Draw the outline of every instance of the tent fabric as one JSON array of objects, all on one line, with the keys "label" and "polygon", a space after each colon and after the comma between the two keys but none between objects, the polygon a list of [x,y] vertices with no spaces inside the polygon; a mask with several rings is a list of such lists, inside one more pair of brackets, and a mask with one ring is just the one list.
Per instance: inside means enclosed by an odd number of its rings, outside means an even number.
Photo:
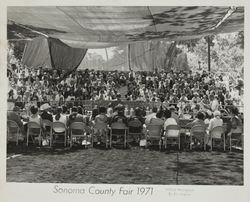
[{"label": "tent fabric", "polygon": [[[7,12],[8,21],[41,33],[50,37],[58,39],[70,46],[81,48],[98,48],[116,46],[123,44],[130,44],[136,42],[140,42],[152,40],[163,40],[173,41],[197,38],[213,34],[240,31],[244,30],[244,7],[210,6],[192,6],[187,7],[183,6],[176,7],[170,6],[134,6],[126,7],[76,6],[63,6],[19,7],[15,7],[9,6]],[[20,34],[9,34],[10,39],[22,37],[27,38],[31,38],[35,35],[21,32]]]},{"label": "tent fabric", "polygon": [[48,38],[48,41],[50,53],[52,67],[58,69],[62,69],[68,72],[75,70],[80,64],[84,57],[87,51],[87,49],[74,48],[70,47],[59,40],[58,39]]},{"label": "tent fabric", "polygon": [[36,68],[42,66],[46,68],[52,68],[50,56],[49,48],[47,39],[43,37],[39,37],[27,42],[25,46],[24,53],[23,51],[22,63],[27,66]]},{"label": "tent fabric", "polygon": [[87,49],[72,48],[57,39],[41,37],[39,37],[27,42],[23,55],[22,62],[26,66],[36,68],[42,66],[46,68],[61,69],[68,73],[72,71],[78,67],[82,61],[87,51]]},{"label": "tent fabric", "polygon": [[[85,69],[104,70],[111,71],[118,70],[127,71],[129,70],[128,65],[128,59],[127,46],[123,45],[122,45],[121,46],[113,48],[107,48],[107,50],[108,60],[106,60],[100,55],[95,54],[88,52],[84,58],[82,62],[79,66],[79,69]],[[115,54],[113,53],[117,51],[121,53],[122,54]],[[103,50],[103,53],[105,53],[105,49],[101,49]],[[113,54],[112,53],[109,55],[110,50]]]},{"label": "tent fabric", "polygon": [[[81,64],[79,65],[79,69],[84,69],[107,70],[111,71],[119,69],[123,71],[129,71],[129,67],[135,71],[152,71],[156,69],[161,70],[169,70],[171,69],[177,71],[183,70],[184,71],[188,71],[191,69],[189,68],[186,54],[182,53],[173,42],[163,41],[149,41],[147,42],[139,42],[129,45],[125,45],[114,48],[112,48],[113,53],[111,57],[108,54],[108,61],[104,60],[100,55],[96,55],[91,53],[87,53]],[[119,51],[119,54],[114,53]],[[106,49],[109,50],[109,48]]]}]

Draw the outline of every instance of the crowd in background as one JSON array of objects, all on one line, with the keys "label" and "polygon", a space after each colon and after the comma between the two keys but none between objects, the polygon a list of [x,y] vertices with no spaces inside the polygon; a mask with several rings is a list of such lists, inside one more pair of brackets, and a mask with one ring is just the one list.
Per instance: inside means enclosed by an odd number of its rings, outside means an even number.
[{"label": "crowd in background", "polygon": [[63,71],[55,70],[44,70],[42,67],[38,69],[27,68],[22,66],[17,67],[13,64],[11,69],[8,73],[9,85],[8,99],[20,102],[29,102],[33,101],[63,103],[64,101],[81,100],[101,100],[112,101],[121,99],[120,88],[126,86],[126,93],[122,99],[130,101],[159,102],[165,102],[179,104],[176,107],[190,110],[190,108],[204,109],[205,108],[213,111],[217,110],[219,105],[228,105],[243,106],[243,81],[239,76],[234,78],[226,73],[221,74],[202,72],[198,73],[188,72],[133,72],[133,70],[128,72],[110,71],[80,70],[67,75]]}]

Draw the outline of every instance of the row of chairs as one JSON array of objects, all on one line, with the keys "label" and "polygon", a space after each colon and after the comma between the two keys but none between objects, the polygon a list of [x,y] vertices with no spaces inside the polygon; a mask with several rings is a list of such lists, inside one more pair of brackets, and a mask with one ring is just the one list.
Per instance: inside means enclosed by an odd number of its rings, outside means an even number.
[{"label": "row of chairs", "polygon": [[[93,146],[95,136],[101,135],[105,137],[106,148],[111,147],[112,143],[112,137],[115,136],[119,137],[123,137],[123,145],[125,149],[127,145],[127,141],[128,137],[139,140],[142,136],[142,131],[134,132],[133,128],[134,129],[142,128],[142,125],[140,121],[135,119],[135,120],[129,122],[128,127],[121,122],[117,122],[112,124],[110,128],[107,127],[107,124],[103,123],[97,123],[92,127],[97,130],[97,135],[92,131],[91,141]],[[162,125],[155,125],[149,124],[146,128],[146,137],[145,135],[146,142],[158,142],[160,150],[163,146],[166,149],[169,144],[177,144],[179,150],[181,147],[180,136],[181,132],[181,128],[176,125],[169,125],[164,132]],[[72,123],[68,130],[63,123],[59,122],[51,122],[47,120],[43,120],[43,128],[49,128],[50,146],[57,141],[52,134],[57,135],[65,137],[63,141],[65,147],[67,144],[67,130],[70,138],[70,147],[72,147],[73,142],[74,138],[86,137],[86,131],[87,126],[83,123],[78,122]],[[29,122],[27,126],[27,140],[26,144],[29,145],[30,138],[34,143],[35,137],[39,137],[38,138],[39,145],[41,145],[43,131],[39,124],[33,122]],[[199,140],[199,141],[204,147],[204,151],[206,148],[205,140],[206,132],[206,127],[202,126],[193,126],[190,131],[190,150],[192,150],[193,144],[192,145],[193,139]],[[213,149],[213,143],[215,140],[219,140],[223,141],[223,148],[225,152],[226,146],[225,127],[219,126],[213,129],[210,133],[211,139],[211,149]],[[243,127],[237,127],[237,129],[234,129],[229,137],[229,147],[231,152],[232,142],[238,142],[241,137],[243,133]],[[8,121],[8,128],[7,133],[16,133],[16,143],[17,145],[20,135],[20,129],[17,124],[13,121]],[[110,130],[110,136],[107,131]]]},{"label": "row of chairs", "polygon": [[[198,125],[197,126],[193,126],[190,130],[189,134],[190,138],[189,144],[190,150],[192,150],[193,144],[193,139],[198,140],[201,145],[202,145],[204,150],[206,150],[206,143],[208,143],[208,139],[210,138],[211,144],[211,150],[213,150],[213,146],[216,140],[217,141],[223,141],[223,146],[224,152],[226,149],[226,128],[223,126],[218,126],[214,128],[210,132],[209,136],[207,135],[206,126]],[[178,146],[179,151],[181,146],[180,139],[181,128],[177,125],[168,125],[164,132],[162,126],[151,125],[147,125],[147,140],[151,140],[153,139],[158,140],[159,144],[159,148],[160,150],[163,145],[166,150],[168,143],[169,140],[174,139]],[[239,125],[236,129],[232,129],[230,134],[229,135],[229,148],[231,152],[233,143],[236,143],[236,146],[241,142],[243,148],[243,143],[242,139],[243,135],[243,127]]]}]

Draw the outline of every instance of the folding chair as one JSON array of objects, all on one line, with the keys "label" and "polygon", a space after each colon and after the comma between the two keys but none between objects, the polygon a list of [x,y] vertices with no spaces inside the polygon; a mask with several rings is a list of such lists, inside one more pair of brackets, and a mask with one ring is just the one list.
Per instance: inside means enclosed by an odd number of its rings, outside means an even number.
[{"label": "folding chair", "polygon": [[16,143],[17,146],[18,144],[19,138],[21,133],[20,129],[18,125],[15,121],[8,120],[7,123],[7,141],[9,141],[14,136]]},{"label": "folding chair", "polygon": [[[43,119],[42,122],[43,128],[45,133],[49,131],[50,147],[52,146],[52,135],[53,137],[52,128],[53,122],[50,121],[46,119]],[[49,130],[48,129],[49,127]]]},{"label": "folding chair", "polygon": [[72,147],[73,143],[73,138],[77,138],[84,137],[82,138],[86,137],[86,126],[87,128],[86,124],[85,124],[82,122],[73,122],[70,126],[70,148]]},{"label": "folding chair", "polygon": [[[112,145],[112,137],[116,136],[117,138],[117,136],[120,137],[124,137],[124,141],[123,144],[125,149],[127,145],[127,134],[128,128],[124,123],[117,121],[119,122],[112,123],[110,129],[110,137],[111,135],[110,139],[111,137],[110,148]],[[119,130],[119,132],[116,131]]]},{"label": "folding chair", "polygon": [[38,123],[34,122],[28,122],[27,127],[27,147],[29,143],[29,138],[30,136],[32,140],[34,144],[35,142],[35,141],[34,137],[37,136],[38,136],[39,147],[41,144],[41,137],[42,131],[41,127]]},{"label": "folding chair", "polygon": [[206,127],[204,126],[197,125],[199,126],[194,126],[191,128],[190,135],[190,150],[192,150],[192,143],[193,137],[194,137],[200,141],[203,145],[204,146],[204,150],[206,150],[205,138],[206,132]]},{"label": "folding chair", "polygon": [[137,139],[135,140],[140,140],[142,133],[142,124],[140,120],[136,118],[134,120],[130,121],[129,120],[128,127],[128,134],[129,138],[133,139],[131,140]]},{"label": "folding chair", "polygon": [[[147,134],[146,135],[146,140],[147,144],[149,139],[149,141],[153,141],[155,140],[159,142],[159,148],[161,151],[162,141],[162,130],[163,126],[161,125],[156,125],[148,124],[146,127]],[[147,145],[146,146],[147,148]]]},{"label": "folding chair", "polygon": [[170,139],[177,139],[178,148],[180,151],[180,126],[176,125],[170,125],[166,127],[165,132],[165,137],[164,146],[166,150],[167,147],[167,140]]},{"label": "folding chair", "polygon": [[[65,147],[67,144],[67,129],[64,123],[60,122],[53,122],[52,127],[52,134],[53,132],[55,136],[64,136],[64,140],[63,142]],[[57,137],[53,138],[53,143],[57,142],[61,142],[59,141],[57,141],[56,138]]]},{"label": "folding chair", "polygon": [[223,147],[225,152],[225,127],[221,126],[216,126],[218,127],[213,128],[210,133],[211,137],[211,152],[213,148],[213,140],[223,140]]},{"label": "folding chair", "polygon": [[236,142],[236,146],[235,144],[236,148],[241,141],[242,145],[242,150],[243,148],[243,126],[237,126],[237,128],[233,129],[231,129],[231,131],[229,135],[230,152],[232,148],[232,142]]},{"label": "folding chair", "polygon": [[[107,123],[101,122],[96,122],[93,127],[93,129],[96,129],[98,134],[98,135],[103,136],[105,136],[105,140],[106,148],[111,147],[111,136],[110,134],[110,138],[108,132],[108,127]],[[92,138],[92,145],[93,147],[94,140],[94,136]],[[94,132],[92,133],[94,134]]]}]

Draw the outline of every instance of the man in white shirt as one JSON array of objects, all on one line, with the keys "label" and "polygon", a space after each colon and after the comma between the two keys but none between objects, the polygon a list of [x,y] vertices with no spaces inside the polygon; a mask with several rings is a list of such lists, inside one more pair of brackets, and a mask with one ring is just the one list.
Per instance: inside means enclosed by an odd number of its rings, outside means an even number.
[{"label": "man in white shirt", "polygon": [[152,110],[152,113],[148,115],[144,118],[147,118],[145,119],[145,123],[146,125],[149,124],[152,118],[156,118],[157,109],[155,106]]},{"label": "man in white shirt", "polygon": [[219,105],[219,101],[218,103],[217,97],[212,94],[210,96],[210,103],[211,109],[214,113],[217,109],[218,111]]}]

